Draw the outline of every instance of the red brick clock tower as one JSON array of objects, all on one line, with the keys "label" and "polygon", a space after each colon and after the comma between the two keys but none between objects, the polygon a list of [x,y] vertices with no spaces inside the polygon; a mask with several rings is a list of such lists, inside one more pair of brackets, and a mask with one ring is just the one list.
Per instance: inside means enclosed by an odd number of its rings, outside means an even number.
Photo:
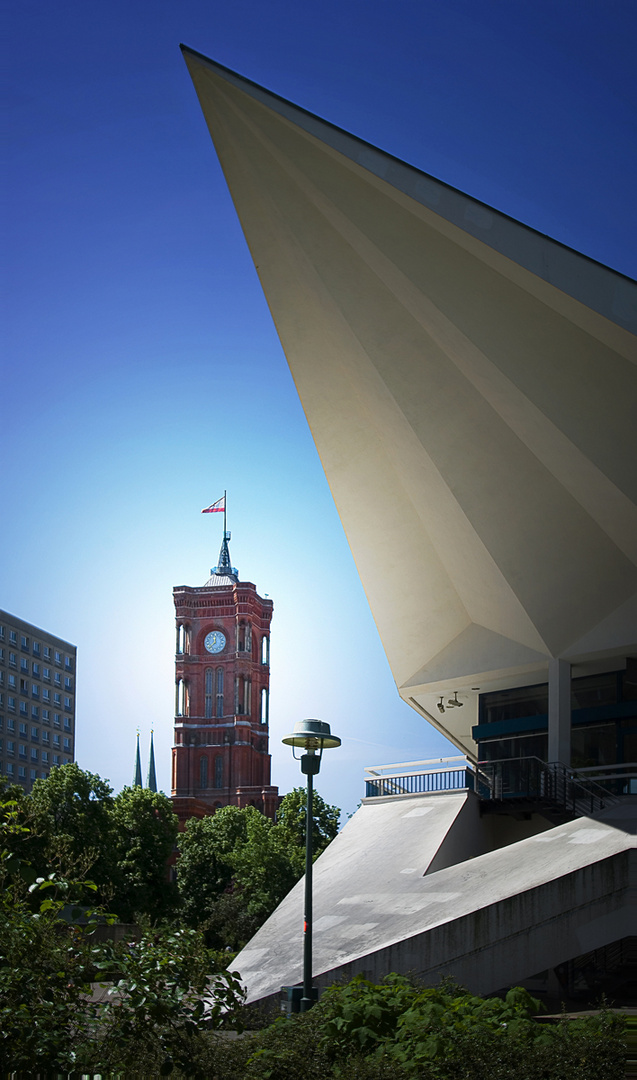
[{"label": "red brick clock tower", "polygon": [[175,730],[172,764],[172,803],[182,825],[190,816],[203,817],[228,804],[243,807],[251,805],[273,818],[279,802],[278,789],[270,784],[269,726],[269,656],[272,601],[259,596],[253,583],[239,581],[237,569],[231,566],[224,512],[224,531],[218,566],[212,569],[210,578],[203,587],[176,586],[173,591],[176,614],[176,681]]}]

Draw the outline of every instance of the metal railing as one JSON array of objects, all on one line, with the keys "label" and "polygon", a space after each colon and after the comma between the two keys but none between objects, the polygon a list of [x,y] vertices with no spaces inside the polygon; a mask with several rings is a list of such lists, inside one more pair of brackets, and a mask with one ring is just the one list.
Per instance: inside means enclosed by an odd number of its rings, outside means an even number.
[{"label": "metal railing", "polygon": [[464,755],[454,757],[430,759],[420,761],[365,767],[366,798],[382,797],[415,794],[430,794],[466,790],[475,790],[476,782],[475,768]]},{"label": "metal railing", "polygon": [[594,813],[617,801],[616,796],[604,786],[591,778],[583,776],[559,762],[546,763],[535,757],[524,757],[480,763],[480,781],[478,792],[482,798],[500,802],[508,799],[524,800],[575,814]]},{"label": "metal railing", "polygon": [[474,764],[462,755],[452,757],[365,767],[366,798],[375,798],[419,794],[432,794],[472,790],[483,800],[504,804],[510,800],[552,809],[566,814],[591,814],[617,802],[620,794],[637,793],[637,765],[632,764],[577,770],[571,769],[558,762],[548,763],[531,756]]}]

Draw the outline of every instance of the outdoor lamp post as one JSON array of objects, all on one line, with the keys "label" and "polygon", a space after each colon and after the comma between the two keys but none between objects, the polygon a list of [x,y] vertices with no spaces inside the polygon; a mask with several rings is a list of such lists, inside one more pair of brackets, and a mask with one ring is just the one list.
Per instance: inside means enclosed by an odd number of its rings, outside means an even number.
[{"label": "outdoor lamp post", "polygon": [[283,738],[282,743],[293,746],[293,757],[295,747],[300,747],[305,751],[300,758],[302,773],[307,776],[306,830],[305,897],[303,967],[303,992],[300,1004],[300,1012],[309,1011],[314,1002],[312,998],[312,837],[313,815],[313,776],[319,773],[322,755],[324,748],[335,748],[341,745],[341,739],[331,734],[329,723],[314,719],[306,719],[296,723],[293,733]]}]

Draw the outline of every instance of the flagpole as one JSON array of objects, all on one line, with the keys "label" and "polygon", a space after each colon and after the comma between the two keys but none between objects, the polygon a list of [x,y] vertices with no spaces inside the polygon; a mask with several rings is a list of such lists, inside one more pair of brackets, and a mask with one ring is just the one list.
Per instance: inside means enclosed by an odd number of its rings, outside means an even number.
[{"label": "flagpole", "polygon": [[227,499],[226,497],[227,493],[224,489],[224,536],[223,538],[225,542],[226,536],[226,525],[227,527],[226,513]]}]

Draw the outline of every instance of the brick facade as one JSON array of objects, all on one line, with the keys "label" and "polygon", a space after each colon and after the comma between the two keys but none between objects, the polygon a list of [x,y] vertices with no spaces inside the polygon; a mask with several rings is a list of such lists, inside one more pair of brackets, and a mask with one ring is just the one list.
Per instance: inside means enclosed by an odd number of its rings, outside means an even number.
[{"label": "brick facade", "polygon": [[176,672],[175,733],[172,763],[172,801],[182,827],[188,816],[202,817],[225,805],[254,806],[269,817],[274,817],[279,802],[278,789],[270,784],[269,726],[269,641],[273,602],[259,596],[253,583],[240,581],[230,566],[230,573],[218,570],[203,587],[176,586],[173,591],[176,616]]}]

